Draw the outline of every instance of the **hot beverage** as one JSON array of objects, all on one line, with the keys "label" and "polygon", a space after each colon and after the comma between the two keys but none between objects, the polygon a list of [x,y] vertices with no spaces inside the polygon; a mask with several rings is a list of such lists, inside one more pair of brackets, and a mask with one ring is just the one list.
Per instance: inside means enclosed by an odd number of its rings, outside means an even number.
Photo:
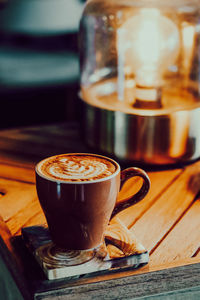
[{"label": "hot beverage", "polygon": [[[61,253],[77,250],[84,250],[93,249],[98,246],[103,242],[105,230],[111,217],[128,206],[132,205],[144,198],[149,188],[149,180],[147,175],[143,170],[133,167],[120,171],[120,167],[118,163],[111,159],[100,155],[92,154],[73,153],[69,154],[58,155],[42,160],[36,167],[36,184],[39,200],[47,220],[52,240],[56,246],[62,249]],[[139,176],[143,178],[143,184],[140,190],[134,195],[116,204],[116,200],[121,187],[130,177]]]},{"label": "hot beverage", "polygon": [[74,249],[88,249],[96,247],[101,243],[104,231],[108,223],[115,204],[120,185],[120,168],[118,164],[111,160],[104,157],[94,155],[74,154],[65,154],[51,157],[44,160],[39,163],[36,168],[36,176],[37,190],[40,202],[44,210],[52,237],[53,241],[61,248]]},{"label": "hot beverage", "polygon": [[101,179],[111,175],[115,172],[117,168],[116,164],[107,159],[93,155],[94,156],[79,154],[81,155],[66,154],[62,154],[64,155],[59,155],[48,158],[44,160],[38,164],[37,171],[42,175],[52,180],[73,181],[91,181]]}]

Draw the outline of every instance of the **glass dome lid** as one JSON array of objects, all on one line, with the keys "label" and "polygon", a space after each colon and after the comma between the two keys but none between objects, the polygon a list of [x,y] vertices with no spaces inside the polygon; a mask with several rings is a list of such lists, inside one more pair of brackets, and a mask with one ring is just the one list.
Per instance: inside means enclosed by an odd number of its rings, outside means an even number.
[{"label": "glass dome lid", "polygon": [[199,59],[198,50],[200,41],[199,36],[199,8],[198,1],[180,0],[159,1],[155,0],[89,0],[86,4],[80,24],[80,54],[81,76],[81,90],[84,100],[107,109],[124,111],[130,113],[137,109],[156,109],[175,110],[184,107],[199,105]]}]

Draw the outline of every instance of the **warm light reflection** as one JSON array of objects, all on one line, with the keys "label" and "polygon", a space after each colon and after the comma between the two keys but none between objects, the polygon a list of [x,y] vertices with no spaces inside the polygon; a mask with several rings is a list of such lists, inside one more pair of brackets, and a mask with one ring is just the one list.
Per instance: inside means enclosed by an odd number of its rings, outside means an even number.
[{"label": "warm light reflection", "polygon": [[195,28],[194,26],[186,22],[185,21],[182,25],[182,32],[183,54],[183,64],[184,72],[186,76],[189,75],[191,63],[193,53],[194,49],[194,44]]},{"label": "warm light reflection", "polygon": [[180,41],[179,33],[176,25],[168,18],[162,15],[158,9],[142,9],[137,15],[130,18],[122,25],[118,31],[117,39],[118,57],[118,76],[120,86],[125,78],[125,71],[127,68],[127,64],[131,69],[135,76],[136,84],[140,86],[149,87],[155,87],[161,85],[163,73],[174,63],[179,53]]},{"label": "warm light reflection", "polygon": [[189,130],[190,117],[187,111],[180,111],[179,114],[171,116],[171,142],[169,152],[170,156],[174,158],[179,157],[181,157],[184,153],[187,146]]}]

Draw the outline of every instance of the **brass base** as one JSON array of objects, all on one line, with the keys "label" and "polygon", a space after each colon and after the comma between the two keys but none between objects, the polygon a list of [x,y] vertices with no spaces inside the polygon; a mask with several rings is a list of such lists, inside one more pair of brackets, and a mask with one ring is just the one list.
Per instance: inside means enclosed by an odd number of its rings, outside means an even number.
[{"label": "brass base", "polygon": [[95,150],[115,157],[122,161],[132,161],[141,164],[165,165],[190,162],[200,157],[200,103],[198,102],[193,105],[174,110],[172,109],[148,110],[134,109],[133,113],[116,110],[102,108],[98,106],[94,106],[90,103],[82,100],[81,119],[81,126],[84,139],[88,146]]}]

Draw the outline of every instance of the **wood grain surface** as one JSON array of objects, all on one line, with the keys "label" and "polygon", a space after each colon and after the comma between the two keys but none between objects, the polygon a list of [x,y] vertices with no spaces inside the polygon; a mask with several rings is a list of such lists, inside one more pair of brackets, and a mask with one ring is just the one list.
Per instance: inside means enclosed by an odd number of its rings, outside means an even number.
[{"label": "wood grain surface", "polygon": [[[63,281],[58,283],[48,283],[40,273],[35,272],[34,285],[31,289],[35,294],[35,299],[57,299],[55,295],[61,299],[124,299],[122,286],[126,285],[126,298],[130,299],[138,297],[144,297],[161,293],[160,299],[165,299],[166,293],[171,293],[176,297],[180,295],[196,295],[200,298],[200,279],[199,275],[200,267],[200,236],[199,232],[200,222],[200,162],[198,161],[190,165],[163,170],[147,170],[151,183],[151,190],[144,200],[120,213],[117,217],[139,240],[150,253],[150,260],[149,264],[137,270],[128,270],[107,275],[98,275],[88,278],[82,278],[69,283]],[[39,160],[50,155],[72,152],[91,152],[81,140],[77,123],[63,123],[34,127],[13,129],[0,131],[0,233],[7,248],[19,266],[20,272],[26,274],[29,262],[20,258],[21,252],[15,248],[12,239],[19,236],[23,227],[45,223],[45,218],[40,206],[36,193],[34,167]],[[135,193],[141,184],[140,180],[131,179],[125,185],[119,195],[118,202],[126,196]],[[172,298],[176,299],[188,299],[186,298]],[[167,278],[169,280],[166,287]],[[184,290],[183,294],[180,290]]]}]

